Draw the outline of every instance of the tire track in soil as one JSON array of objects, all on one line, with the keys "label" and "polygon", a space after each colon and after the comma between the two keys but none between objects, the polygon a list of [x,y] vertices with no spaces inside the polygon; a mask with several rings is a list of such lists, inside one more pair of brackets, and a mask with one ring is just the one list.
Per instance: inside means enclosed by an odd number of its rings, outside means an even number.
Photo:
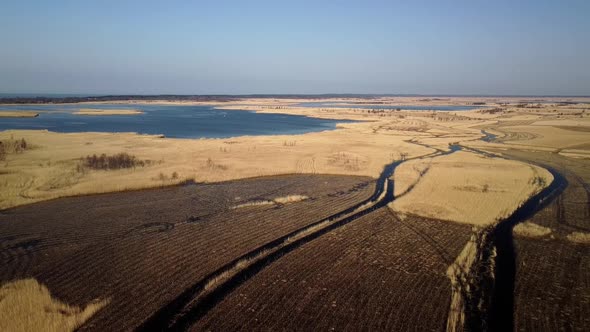
[{"label": "tire track in soil", "polygon": [[148,222],[150,223],[145,223],[140,225],[136,227],[129,232],[133,232],[138,231],[141,233],[157,233],[169,231],[175,228],[175,224],[166,222]]},{"label": "tire track in soil", "polygon": [[565,207],[563,202],[564,198],[563,199],[563,194],[561,194],[557,197],[556,201],[556,205],[555,211],[556,215],[555,216],[557,223],[561,225],[565,225]]},{"label": "tire track in soil", "polygon": [[[233,260],[194,284],[150,317],[135,330],[140,331],[167,330],[186,330],[217,304],[228,294],[244,282],[255,275],[264,268],[284,255],[317,238],[335,229],[345,225],[379,208],[384,207],[395,199],[394,194],[394,182],[390,179],[396,167],[406,161],[450,154],[460,150],[461,146],[454,144],[446,151],[438,149],[434,152],[426,155],[392,162],[385,166],[375,184],[375,190],[371,197],[335,214],[269,242]],[[426,144],[411,142],[415,144],[426,146]]]},{"label": "tire track in soil", "polygon": [[581,177],[577,175],[572,173],[571,175],[582,187],[586,193],[586,202],[581,204],[586,204],[584,215],[585,218],[590,218],[590,184],[586,183]]}]

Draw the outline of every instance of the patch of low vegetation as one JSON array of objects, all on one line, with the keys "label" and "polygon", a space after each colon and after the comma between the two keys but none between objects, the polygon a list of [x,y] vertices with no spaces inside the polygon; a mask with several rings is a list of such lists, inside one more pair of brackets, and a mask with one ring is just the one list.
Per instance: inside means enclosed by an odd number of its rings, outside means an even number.
[{"label": "patch of low vegetation", "polygon": [[24,138],[21,138],[19,141],[12,138],[7,140],[0,140],[0,160],[4,160],[8,154],[16,154],[21,153],[30,148],[30,146]]},{"label": "patch of low vegetation", "polygon": [[161,172],[159,174],[157,178],[153,178],[156,180],[165,181],[174,181],[179,179],[179,174],[175,171],[169,176]]},{"label": "patch of low vegetation", "polygon": [[531,108],[535,109],[542,108],[542,105],[538,103],[537,104],[531,103],[519,103],[515,105],[515,107],[520,108]]},{"label": "patch of low vegetation", "polygon": [[219,164],[215,162],[210,158],[208,158],[206,162],[206,167],[210,169],[211,170],[226,170],[229,168],[225,165]]},{"label": "patch of low vegetation", "polygon": [[505,110],[502,108],[490,108],[488,109],[483,109],[478,111],[479,113],[486,114],[492,114],[501,113]]},{"label": "patch of low vegetation", "polygon": [[552,232],[551,228],[546,227],[530,222],[526,221],[515,226],[513,230],[515,234],[525,237],[533,238],[537,238],[546,236],[551,234]]},{"label": "patch of low vegetation", "polygon": [[148,166],[151,164],[151,161],[138,159],[133,155],[124,152],[110,156],[103,153],[98,156],[96,154],[82,158],[81,162],[78,166],[78,171],[82,171],[87,168],[97,170],[113,170],[124,169]]},{"label": "patch of low vegetation", "polygon": [[540,176],[535,176],[530,180],[530,184],[531,184],[534,186],[536,186],[542,189],[542,188],[546,187],[547,184],[546,179]]},{"label": "patch of low vegetation", "polygon": [[232,209],[247,207],[261,206],[270,205],[281,205],[299,202],[304,201],[309,199],[309,197],[304,195],[290,195],[282,197],[277,197],[271,200],[264,200],[247,202],[242,204],[237,205],[232,207]]},{"label": "patch of low vegetation", "polygon": [[284,141],[283,144],[283,146],[296,146],[296,141]]},{"label": "patch of low vegetation", "polygon": [[352,171],[360,171],[361,167],[365,162],[360,160],[358,156],[344,152],[339,152],[329,156],[327,162],[328,165],[333,166],[344,168],[345,170]]},{"label": "patch of low vegetation", "polygon": [[567,239],[572,242],[580,244],[590,244],[590,233],[582,232],[577,232],[577,231],[571,233],[567,235]]},{"label": "patch of low vegetation", "polygon": [[310,197],[303,195],[288,195],[290,196],[279,197],[275,198],[274,201],[275,203],[280,204],[285,204],[303,201],[308,199]]},{"label": "patch of low vegetation", "polygon": [[270,205],[275,205],[275,202],[273,201],[267,200],[263,200],[261,201],[254,201],[241,204],[233,206],[232,209],[235,209],[247,207],[252,207]]}]

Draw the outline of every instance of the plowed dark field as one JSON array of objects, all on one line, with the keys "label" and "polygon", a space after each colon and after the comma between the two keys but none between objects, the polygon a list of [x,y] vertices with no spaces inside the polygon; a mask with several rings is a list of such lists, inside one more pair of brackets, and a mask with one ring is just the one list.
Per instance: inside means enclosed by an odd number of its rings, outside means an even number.
[{"label": "plowed dark field", "polygon": [[190,329],[195,330],[217,330],[221,331],[244,330],[334,330],[338,331],[381,330],[444,330],[451,300],[451,286],[445,272],[468,240],[471,233],[469,226],[411,217],[402,221],[390,213],[388,208],[382,208],[304,245],[269,266],[237,288]]},{"label": "plowed dark field", "polygon": [[[374,179],[356,177],[297,175],[254,179],[214,184],[202,184],[151,190],[59,199],[3,211],[0,218],[0,283],[32,276],[48,287],[54,296],[69,304],[83,305],[96,298],[110,298],[111,302],[83,326],[81,330],[128,330],[136,327],[151,315],[205,275],[237,257],[265,243],[353,205],[371,196],[374,190]],[[293,194],[306,195],[309,199],[298,203],[239,208],[234,210],[230,207],[247,202],[269,199]]]}]

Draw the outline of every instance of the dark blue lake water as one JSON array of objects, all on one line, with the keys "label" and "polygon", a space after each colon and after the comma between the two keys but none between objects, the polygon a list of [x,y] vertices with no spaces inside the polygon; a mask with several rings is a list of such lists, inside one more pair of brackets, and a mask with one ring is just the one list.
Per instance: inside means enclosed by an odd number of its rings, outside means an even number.
[{"label": "dark blue lake water", "polygon": [[386,110],[395,109],[399,108],[403,110],[414,110],[433,111],[431,110],[440,111],[456,111],[471,110],[481,108],[481,106],[472,106],[442,105],[431,106],[409,105],[394,105],[372,104],[345,104],[329,102],[304,102],[297,104],[297,106],[308,107],[316,107],[339,108],[346,108],[373,109]]},{"label": "dark blue lake water", "polygon": [[[344,120],[337,120],[321,119],[292,115],[255,113],[251,111],[237,110],[217,110],[210,106],[133,105],[97,104],[71,105],[38,105],[0,106],[0,110],[27,110],[40,111],[40,115],[35,118],[0,118],[0,130],[15,129],[46,129],[57,132],[135,132],[145,134],[162,134],[167,137],[188,138],[222,138],[249,135],[265,135],[300,134],[335,129],[337,123],[352,122]],[[142,110],[144,114],[136,115],[88,116],[71,114],[81,108],[106,109],[127,109]]]}]

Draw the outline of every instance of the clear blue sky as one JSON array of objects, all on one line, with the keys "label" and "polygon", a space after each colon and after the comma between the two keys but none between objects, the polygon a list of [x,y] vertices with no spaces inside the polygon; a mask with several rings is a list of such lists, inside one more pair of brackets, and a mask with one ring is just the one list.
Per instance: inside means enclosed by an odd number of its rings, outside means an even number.
[{"label": "clear blue sky", "polygon": [[259,93],[361,93],[590,95],[590,1],[524,1],[443,1],[305,1],[222,1],[54,1],[0,0],[0,93],[121,93],[234,94]]}]

